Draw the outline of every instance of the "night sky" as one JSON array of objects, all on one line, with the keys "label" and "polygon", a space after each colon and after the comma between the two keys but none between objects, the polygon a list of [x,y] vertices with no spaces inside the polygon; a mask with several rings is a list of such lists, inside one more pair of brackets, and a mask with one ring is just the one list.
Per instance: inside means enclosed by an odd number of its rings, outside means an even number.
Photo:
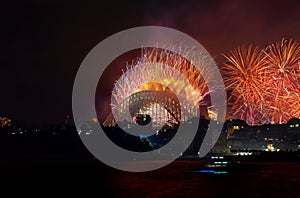
[{"label": "night sky", "polygon": [[108,36],[126,29],[146,25],[159,25],[177,29],[192,36],[202,44],[217,61],[221,53],[227,53],[237,45],[253,43],[262,47],[280,40],[284,37],[300,40],[300,1],[242,1],[238,0],[230,1],[178,1],[140,1],[111,1],[107,4],[100,1],[79,3],[71,1],[61,1],[46,0],[42,1],[22,1],[10,3],[2,3],[0,15],[1,25],[0,84],[1,82],[0,116],[7,116],[15,120],[29,124],[39,124],[47,122],[60,122],[64,120],[67,114],[72,114],[72,88],[76,73],[83,59],[92,48]]}]

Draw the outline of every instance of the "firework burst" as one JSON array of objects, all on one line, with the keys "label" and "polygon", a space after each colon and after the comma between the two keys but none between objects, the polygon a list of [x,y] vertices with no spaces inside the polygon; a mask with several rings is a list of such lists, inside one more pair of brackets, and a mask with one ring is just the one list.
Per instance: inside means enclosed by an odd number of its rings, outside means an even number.
[{"label": "firework burst", "polygon": [[[153,82],[164,82],[164,86],[174,88],[177,93],[182,93],[185,98],[198,101],[197,102],[203,101],[203,98],[210,93],[209,92],[207,85],[203,77],[204,74],[208,80],[213,78],[213,72],[208,68],[201,67],[200,70],[193,64],[189,62],[183,57],[168,50],[155,49],[151,50],[144,48],[141,57],[139,58],[131,64],[127,63],[126,70],[118,81],[116,81],[112,95],[116,100],[119,103],[132,94],[139,91],[152,89],[158,91],[164,91],[163,86],[159,86],[158,83],[150,83]],[[199,56],[197,64],[203,64],[206,55],[204,53]],[[190,86],[188,86],[182,81],[187,81]]]},{"label": "firework burst", "polygon": [[264,54],[258,47],[254,47],[250,46],[249,47],[241,46],[231,51],[228,56],[224,55],[227,61],[224,64],[222,71],[224,75],[224,82],[227,89],[230,93],[228,100],[229,113],[232,118],[236,118],[244,120],[249,124],[257,124],[264,121],[264,115],[260,112],[263,107],[262,101],[264,100],[264,89],[261,85],[265,83],[265,75],[268,69],[265,63],[264,58],[265,60]]},{"label": "firework burst", "polygon": [[286,122],[293,117],[300,118],[299,112],[300,108],[299,101],[300,91],[300,45],[297,41],[282,39],[282,41],[269,46],[264,50],[252,46],[246,47],[239,47],[231,51],[228,55],[224,55],[226,61],[222,70],[225,80],[224,80],[227,90],[230,94],[228,101],[229,113],[230,117],[245,120],[248,124],[253,125],[268,123],[276,123],[280,124]]},{"label": "firework burst", "polygon": [[300,118],[299,113],[300,105],[299,107],[300,83],[300,69],[299,65],[300,59],[300,45],[297,41],[282,39],[282,41],[271,45],[266,48],[265,53],[266,58],[265,60],[267,65],[269,69],[268,82],[267,86],[269,94],[266,99],[269,102],[270,108],[266,108],[266,113],[269,118],[271,123],[284,123],[293,117]]},{"label": "firework burst", "polygon": [[[122,103],[133,94],[139,92],[152,90],[153,91],[164,91],[169,90],[176,94],[178,98],[183,98],[184,104],[181,104],[184,110],[181,117],[185,120],[199,115],[196,114],[196,109],[201,105],[209,106],[209,100],[206,100],[209,93],[214,90],[212,88],[208,89],[206,81],[213,78],[214,72],[208,67],[204,67],[196,68],[195,63],[190,62],[185,58],[173,52],[178,51],[189,53],[189,51],[185,48],[179,48],[167,50],[164,50],[156,48],[143,48],[141,57],[126,66],[126,70],[117,82],[115,82],[114,89],[112,93],[112,111],[118,112]],[[197,65],[201,65],[205,63],[205,58],[208,56],[204,52],[197,57]],[[161,109],[151,105],[153,107],[152,110],[157,109]],[[162,110],[164,114],[166,110]],[[205,76],[205,81],[203,77],[203,76]]]}]

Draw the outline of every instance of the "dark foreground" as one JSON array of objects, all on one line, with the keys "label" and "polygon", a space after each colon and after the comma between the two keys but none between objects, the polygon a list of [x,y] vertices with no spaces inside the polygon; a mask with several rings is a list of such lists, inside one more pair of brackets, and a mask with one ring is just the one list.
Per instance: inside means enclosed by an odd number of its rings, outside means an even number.
[{"label": "dark foreground", "polygon": [[178,160],[163,168],[151,172],[137,173],[123,172],[109,167],[100,162],[91,155],[82,144],[77,136],[42,136],[38,137],[32,136],[20,136],[12,137],[0,137],[0,198],[11,197],[114,197],[179,197],[186,196],[187,198],[194,197],[282,197],[290,198],[300,197],[300,168],[299,153],[279,153],[272,155],[268,154],[243,162],[249,165],[240,170],[230,170],[227,174],[226,171],[217,174],[210,172],[198,172],[205,166],[206,160]]},{"label": "dark foreground", "polygon": [[197,172],[203,165],[203,161],[198,161],[178,160],[168,166],[158,170],[144,173],[132,173],[120,171],[110,168],[95,160],[78,160],[73,159],[65,160],[61,159],[53,160],[38,159],[24,160],[20,159],[16,160],[1,160],[0,167],[1,197],[9,197],[20,195],[23,197],[32,196],[42,197],[46,196],[61,197],[61,196],[68,197],[76,196],[89,197],[176,197],[180,196],[197,197],[287,197],[300,197],[300,166],[299,162],[267,162],[259,163],[264,166],[257,171],[241,171],[217,174]]}]

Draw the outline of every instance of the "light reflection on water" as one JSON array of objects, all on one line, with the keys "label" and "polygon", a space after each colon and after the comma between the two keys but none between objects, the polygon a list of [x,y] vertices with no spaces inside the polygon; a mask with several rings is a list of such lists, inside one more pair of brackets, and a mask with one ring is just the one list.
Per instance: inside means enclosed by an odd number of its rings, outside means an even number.
[{"label": "light reflection on water", "polygon": [[253,172],[241,171],[237,172],[217,171],[213,170],[197,169],[199,162],[195,161],[177,161],[172,164],[159,170],[143,173],[133,173],[119,172],[112,174],[111,180],[106,190],[108,194],[114,197],[142,196],[153,197],[168,196],[172,197],[176,196],[203,197],[223,197],[227,195],[241,197],[277,197],[281,196],[292,197],[300,197],[300,163],[294,162],[289,162],[265,163],[261,170]]}]

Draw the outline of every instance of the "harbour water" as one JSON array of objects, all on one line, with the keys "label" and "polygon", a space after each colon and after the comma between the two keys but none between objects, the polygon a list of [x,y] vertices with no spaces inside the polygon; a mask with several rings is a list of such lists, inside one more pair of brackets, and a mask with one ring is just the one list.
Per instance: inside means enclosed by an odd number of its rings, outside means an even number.
[{"label": "harbour water", "polygon": [[113,169],[95,160],[88,161],[68,160],[20,160],[1,161],[1,191],[7,198],[20,193],[24,196],[44,196],[45,194],[57,197],[65,196],[70,197],[74,196],[93,197],[198,197],[286,197],[300,197],[300,162],[251,162],[254,164],[258,164],[262,166],[259,170],[255,171],[217,172],[203,172],[199,171],[203,166],[204,161],[194,160],[177,160],[169,165],[160,169],[154,171],[139,173],[126,172]]}]

